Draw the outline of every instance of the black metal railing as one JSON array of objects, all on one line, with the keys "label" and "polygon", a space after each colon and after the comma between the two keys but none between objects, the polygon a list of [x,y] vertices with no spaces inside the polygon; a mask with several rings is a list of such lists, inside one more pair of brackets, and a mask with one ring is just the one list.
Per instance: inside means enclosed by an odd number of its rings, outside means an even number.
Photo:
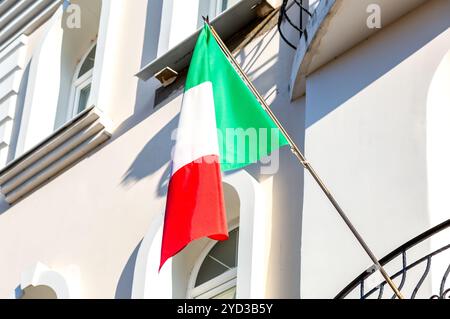
[{"label": "black metal railing", "polygon": [[[303,36],[307,37],[307,32],[305,27],[306,23],[304,16],[305,12],[310,18],[312,15],[308,9],[304,5],[305,0],[295,0],[291,1],[287,0],[283,0],[280,10],[279,18],[278,23],[278,30],[282,39],[292,48],[294,49],[298,48],[288,38],[285,34],[282,27],[284,21],[287,21],[288,26],[296,30],[299,34],[299,39]],[[298,11],[299,15],[297,22],[292,21],[295,20],[290,17],[289,13],[294,7],[298,7]]]},{"label": "black metal railing", "polygon": [[[415,247],[434,236],[443,235],[445,230],[450,230],[450,219],[449,219],[414,238],[403,245],[396,249],[380,260],[380,264],[385,268],[396,259],[401,259],[401,269],[395,272],[391,277],[394,281],[397,281],[398,287],[406,298],[415,299],[420,289],[427,278],[432,267],[432,260],[438,256],[444,256],[444,260],[441,260],[441,264],[448,265],[446,269],[443,273],[438,293],[429,297],[432,299],[450,299],[450,288],[447,288],[447,279],[450,273],[450,255],[446,256],[450,251],[450,243],[448,237],[443,239],[443,245],[439,248],[412,262],[408,263],[408,253]],[[362,273],[343,289],[335,298],[340,299],[346,297],[356,290],[359,290],[359,299],[375,298],[379,299],[388,298],[394,299],[397,297],[392,294],[385,294],[386,281],[379,283],[366,292],[365,289],[367,279],[377,270],[372,267]],[[409,291],[404,291],[407,279],[409,283]],[[413,270],[420,276],[411,276]],[[425,268],[419,272],[419,265]]]}]

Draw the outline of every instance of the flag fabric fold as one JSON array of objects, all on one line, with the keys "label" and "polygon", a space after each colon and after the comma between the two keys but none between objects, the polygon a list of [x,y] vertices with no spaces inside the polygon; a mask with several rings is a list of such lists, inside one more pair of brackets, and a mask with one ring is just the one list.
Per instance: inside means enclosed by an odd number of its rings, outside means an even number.
[{"label": "flag fabric fold", "polygon": [[244,83],[215,40],[208,25],[206,23],[197,40],[187,77],[181,109],[167,197],[161,252],[160,269],[167,259],[175,255],[192,241],[204,237],[208,237],[215,240],[226,240],[228,236],[227,223],[221,175],[221,171],[229,171],[247,166],[270,154],[274,150],[289,143],[263,109],[253,94]]}]

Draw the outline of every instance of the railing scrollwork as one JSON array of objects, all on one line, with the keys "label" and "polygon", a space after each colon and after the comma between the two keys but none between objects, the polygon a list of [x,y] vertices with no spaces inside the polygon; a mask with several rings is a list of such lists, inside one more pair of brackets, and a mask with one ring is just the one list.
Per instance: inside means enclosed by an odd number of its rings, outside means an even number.
[{"label": "railing scrollwork", "polygon": [[[297,47],[293,44],[291,40],[288,39],[284,32],[282,27],[283,21],[287,22],[288,26],[298,31],[300,39],[303,36],[307,37],[307,32],[305,27],[304,14],[305,13],[310,17],[312,16],[311,12],[308,10],[304,4],[305,0],[292,0],[294,1],[283,0],[280,10],[279,18],[278,23],[278,30],[283,41],[287,43],[289,46],[295,50]],[[290,17],[289,12],[295,7],[299,7],[299,18],[298,23],[293,21],[293,18]]]},{"label": "railing scrollwork", "polygon": [[[380,264],[384,267],[388,265],[398,258],[401,258],[401,269],[391,275],[392,280],[397,280],[399,290],[406,294],[404,290],[406,281],[410,281],[408,294],[404,297],[415,299],[424,283],[428,277],[433,266],[433,261],[438,257],[443,257],[440,261],[440,265],[448,265],[444,273],[440,283],[440,288],[438,293],[429,297],[432,299],[450,299],[450,284],[447,280],[450,274],[450,255],[445,255],[450,253],[450,243],[445,243],[438,249],[436,249],[422,257],[416,259],[415,261],[408,263],[408,254],[412,249],[425,241],[439,235],[443,235],[445,231],[450,231],[450,219],[449,219],[414,238],[398,248],[380,260]],[[369,277],[374,273],[375,269],[371,268],[361,274],[343,289],[335,298],[339,299],[347,297],[358,289],[360,299],[375,298],[381,299],[385,298],[396,299],[395,295],[385,296],[386,281],[383,281],[366,292],[366,284]],[[450,238],[448,235],[444,241]],[[424,270],[419,270],[421,266]]]}]

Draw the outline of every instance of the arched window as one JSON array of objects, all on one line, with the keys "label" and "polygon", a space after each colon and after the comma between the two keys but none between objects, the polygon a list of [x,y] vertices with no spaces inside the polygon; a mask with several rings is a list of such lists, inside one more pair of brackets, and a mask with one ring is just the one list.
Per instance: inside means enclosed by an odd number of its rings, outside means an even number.
[{"label": "arched window", "polygon": [[[79,298],[78,291],[75,294],[70,291],[68,282],[65,277],[58,272],[50,269],[50,268],[40,262],[36,262],[35,264],[21,273],[21,280],[19,285],[14,289],[13,298],[20,299],[60,299]],[[78,282],[72,282],[72,289],[78,285]]]},{"label": "arched window", "polygon": [[33,286],[31,285],[22,290],[23,295],[19,298],[22,299],[57,299],[57,296],[54,290],[48,286],[44,285]]},{"label": "arched window", "polygon": [[237,262],[238,254],[239,228],[235,228],[229,232],[229,239],[225,241],[219,241],[206,249],[197,273],[195,274],[195,279],[189,293],[189,297],[199,299],[234,299],[236,295]]},{"label": "arched window", "polygon": [[70,118],[81,112],[89,106],[88,103],[91,90],[93,71],[95,61],[96,49],[96,45],[94,45],[89,52],[80,63],[76,71],[73,86],[72,111],[68,113]]}]

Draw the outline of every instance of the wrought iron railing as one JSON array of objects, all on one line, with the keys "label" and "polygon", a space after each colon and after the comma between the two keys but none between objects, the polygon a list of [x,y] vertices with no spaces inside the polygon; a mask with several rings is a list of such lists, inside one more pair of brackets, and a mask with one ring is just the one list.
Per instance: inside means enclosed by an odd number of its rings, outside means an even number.
[{"label": "wrought iron railing", "polygon": [[[305,26],[306,22],[304,18],[304,13],[311,17],[312,15],[310,11],[305,7],[304,2],[307,2],[303,0],[293,0],[291,1],[287,0],[283,0],[280,10],[279,18],[278,23],[278,30],[282,39],[292,48],[294,49],[298,48],[288,38],[285,33],[282,27],[285,20],[288,26],[296,30],[299,34],[299,39],[303,36],[307,37],[307,32]],[[292,9],[296,7],[300,10],[296,10],[299,15],[297,22],[294,22],[294,19],[290,15],[290,11],[295,11]]]},{"label": "wrought iron railing", "polygon": [[[398,282],[398,288],[405,296],[405,298],[415,299],[420,289],[430,273],[432,266],[432,261],[439,256],[443,258],[440,265],[448,265],[442,276],[440,283],[439,291],[429,297],[432,299],[450,299],[450,281],[447,286],[447,280],[450,273],[450,243],[449,236],[438,239],[443,241],[443,245],[439,248],[412,262],[408,262],[407,253],[428,239],[437,238],[437,236],[446,235],[445,230],[450,230],[450,219],[414,238],[398,248],[380,260],[381,265],[386,268],[396,260],[401,258],[401,269],[395,272],[391,277],[393,280]],[[368,279],[376,270],[371,268],[362,273],[342,290],[335,298],[338,299],[347,297],[352,293],[359,292],[359,299],[373,298],[384,299],[388,298],[395,299],[395,295],[385,293],[386,281],[383,281],[377,285],[372,285],[373,287],[366,291],[366,283]],[[409,282],[409,291],[404,291],[407,278]],[[420,276],[410,276],[414,272]],[[420,265],[424,268],[421,272],[419,269]]]}]

